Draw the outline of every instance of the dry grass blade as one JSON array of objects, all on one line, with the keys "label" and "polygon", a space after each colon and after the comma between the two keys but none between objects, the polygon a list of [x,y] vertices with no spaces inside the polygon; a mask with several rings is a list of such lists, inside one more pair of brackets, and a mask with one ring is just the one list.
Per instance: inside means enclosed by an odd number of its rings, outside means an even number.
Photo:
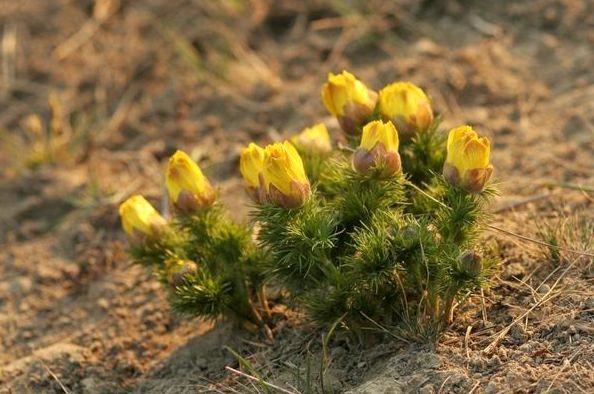
[{"label": "dry grass blade", "polygon": [[42,364],[44,368],[48,373],[58,384],[64,393],[69,394],[70,394],[70,392],[63,384],[60,380],[51,370],[46,364],[42,362]]},{"label": "dry grass blade", "polygon": [[96,0],[94,11],[94,18],[89,20],[76,32],[54,50],[54,54],[59,60],[63,60],[78,49],[94,36],[105,21],[119,9],[119,0]]},{"label": "dry grass blade", "polygon": [[[513,232],[499,227],[491,224],[486,224],[485,226],[490,229],[495,230],[514,237],[527,241],[540,245],[566,252],[585,256],[594,257],[594,253],[592,253],[585,251],[581,251],[552,244],[519,234]],[[427,193],[417,186],[407,181],[407,185],[412,187],[419,192],[428,198],[437,203],[443,207],[448,209],[452,209],[451,208]]]},{"label": "dry grass blade", "polygon": [[449,375],[442,383],[440,387],[437,392],[438,394],[443,393],[443,388],[444,388],[446,384],[450,379],[453,375]]},{"label": "dry grass blade", "polygon": [[574,259],[570,265],[562,272],[555,282],[550,288],[543,296],[540,300],[537,301],[534,305],[512,321],[512,322],[498,333],[495,338],[495,339],[482,351],[487,354],[491,354],[499,344],[506,336],[513,327],[514,326],[521,321],[537,308],[541,306],[545,303],[551,300],[561,293],[553,293],[557,286],[564,277],[575,264],[579,259]]},{"label": "dry grass blade", "polygon": [[403,337],[397,335],[383,326],[381,325],[363,312],[361,310],[361,315],[372,323],[379,329],[383,332],[391,336],[396,339],[405,343],[410,343],[410,341]]},{"label": "dry grass blade", "polygon": [[299,394],[299,393],[287,390],[283,388],[268,382],[262,379],[245,373],[228,366],[224,367],[231,372],[238,375],[246,378],[250,380],[258,383],[268,387],[279,391],[280,392],[288,394]]},{"label": "dry grass blade", "polygon": [[577,355],[581,353],[581,350],[576,350],[570,357],[565,359],[562,366],[559,371],[553,378],[551,382],[545,391],[545,393],[551,392],[550,391],[554,384],[566,368],[571,365],[571,363],[577,356]]},{"label": "dry grass blade", "polygon": [[551,248],[566,252],[584,256],[594,257],[594,253],[592,253],[585,251],[581,251],[556,245],[542,241],[507,230],[491,224],[487,224],[486,227],[520,239]]},{"label": "dry grass blade", "polygon": [[537,194],[539,195],[530,196],[520,200],[507,203],[497,208],[492,211],[494,213],[501,213],[515,208],[522,205],[528,204],[528,203],[544,199],[551,197],[553,193],[546,192],[548,193]]},{"label": "dry grass blade", "polygon": [[5,92],[9,92],[11,90],[14,83],[16,71],[16,60],[17,38],[17,34],[16,25],[13,23],[7,23],[4,28],[2,39],[2,68],[3,84],[2,88]]}]

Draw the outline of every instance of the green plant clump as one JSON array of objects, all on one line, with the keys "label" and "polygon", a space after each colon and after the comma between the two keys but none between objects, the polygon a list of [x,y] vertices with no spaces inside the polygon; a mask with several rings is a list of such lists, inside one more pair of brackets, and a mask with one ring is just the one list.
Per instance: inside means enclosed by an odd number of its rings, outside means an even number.
[{"label": "green plant clump", "polygon": [[334,150],[326,127],[319,123],[286,141],[262,147],[252,143],[241,152],[240,169],[254,203],[250,223],[236,224],[227,218],[214,190],[195,162],[179,150],[170,160],[167,170],[167,185],[174,218],[166,222],[141,196],[132,197],[119,208],[125,231],[130,235],[134,259],[151,267],[168,289],[174,310],[215,319],[221,316],[233,319],[248,330],[263,329],[268,333],[272,320],[265,287],[283,288],[287,305],[303,310],[308,318],[320,327],[340,327],[360,338],[378,330],[389,331],[398,337],[420,341],[434,340],[454,316],[455,307],[488,283],[496,264],[478,240],[488,216],[484,210],[496,191],[489,182],[492,168],[489,163],[490,143],[467,126],[456,127],[447,134],[439,128],[428,98],[421,89],[408,82],[396,82],[375,93],[348,72],[330,76],[321,93],[326,108],[336,117],[344,132],[339,148]]}]

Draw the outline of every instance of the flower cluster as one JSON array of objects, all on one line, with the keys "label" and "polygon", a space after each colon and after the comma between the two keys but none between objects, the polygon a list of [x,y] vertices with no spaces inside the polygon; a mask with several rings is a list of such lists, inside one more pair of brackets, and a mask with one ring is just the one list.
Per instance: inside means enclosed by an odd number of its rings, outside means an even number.
[{"label": "flower cluster", "polygon": [[[166,171],[166,185],[171,205],[176,211],[188,213],[203,210],[209,207],[214,203],[216,196],[214,189],[197,164],[184,152],[178,150],[170,159]],[[140,241],[147,239],[155,239],[162,235],[167,222],[147,200],[142,195],[134,195],[121,204],[119,210],[124,230],[133,240]]]},{"label": "flower cluster", "polygon": [[[231,221],[225,216],[217,199],[217,193],[196,162],[184,152],[178,150],[170,158],[165,171],[166,185],[170,208],[174,215],[168,222],[144,197],[137,195],[131,197],[122,203],[119,210],[124,230],[129,235],[135,260],[152,268],[160,280],[167,286],[173,307],[178,311],[215,319],[222,315],[234,320],[243,327],[250,330],[266,327],[266,318],[269,310],[264,291],[261,265],[265,259],[260,256],[247,229]],[[250,149],[252,160],[244,165],[253,165],[256,169],[241,169],[247,174],[255,174],[255,179],[249,178],[257,189],[261,178],[259,174],[265,154],[254,144]]]},{"label": "flower cluster", "polygon": [[240,160],[240,170],[248,185],[248,193],[258,203],[270,202],[286,208],[295,208],[301,206],[307,199],[311,192],[310,184],[306,175],[302,159],[296,149],[288,140],[284,142],[268,145],[264,149],[253,143],[246,148],[242,150]]},{"label": "flower cluster", "polygon": [[321,91],[322,102],[341,127],[340,144],[333,144],[326,124],[318,123],[285,140],[262,147],[252,142],[241,151],[238,166],[253,206],[250,224],[236,224],[226,218],[214,188],[191,157],[179,150],[170,158],[166,171],[166,185],[174,219],[167,221],[141,196],[133,196],[120,206],[123,227],[134,245],[133,254],[137,260],[151,266],[170,289],[171,303],[179,310],[213,318],[222,315],[240,322],[245,327],[259,327],[269,334],[272,312],[265,291],[266,283],[288,290],[297,307],[304,309],[308,317],[322,326],[338,322],[357,336],[380,324],[413,338],[434,338],[453,317],[454,306],[487,282],[495,261],[485,255],[476,238],[486,217],[484,209],[494,191],[489,182],[493,169],[490,163],[490,142],[468,126],[455,127],[447,133],[441,130],[429,97],[421,88],[409,82],[394,82],[375,92],[346,70],[339,74],[330,74]]}]

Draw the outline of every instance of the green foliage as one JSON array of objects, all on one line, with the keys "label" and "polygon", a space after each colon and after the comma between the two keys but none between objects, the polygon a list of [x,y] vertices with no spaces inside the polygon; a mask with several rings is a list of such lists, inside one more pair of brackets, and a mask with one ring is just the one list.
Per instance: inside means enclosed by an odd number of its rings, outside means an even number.
[{"label": "green foliage", "polygon": [[185,258],[184,245],[188,242],[187,234],[180,229],[170,228],[158,239],[154,240],[148,240],[142,243],[134,243],[130,249],[130,253],[136,263],[159,270],[163,268],[167,260],[179,258],[181,259]]},{"label": "green foliage", "polygon": [[260,245],[271,254],[274,264],[269,271],[270,276],[283,278],[284,285],[297,294],[325,278],[325,270],[331,269],[332,259],[331,253],[335,246],[339,236],[337,222],[331,211],[326,210],[320,201],[316,199],[310,199],[301,209],[288,210],[269,204],[259,206],[253,212],[252,218],[254,222],[260,224],[259,235]]},{"label": "green foliage", "polygon": [[[200,316],[210,319],[215,319],[222,315],[242,323],[247,322],[257,326],[264,324],[261,315],[254,305],[258,302],[258,293],[262,291],[264,276],[264,270],[267,266],[265,254],[254,246],[250,228],[233,222],[226,217],[222,206],[216,204],[204,210],[188,215],[179,215],[171,224],[170,237],[164,237],[156,243],[148,242],[134,248],[132,252],[138,261],[152,266],[160,280],[169,287],[169,296],[173,309],[181,313]],[[176,281],[171,279],[176,273],[175,268],[169,267],[171,261],[177,260],[196,262],[197,271],[184,274]]]},{"label": "green foliage", "polygon": [[440,120],[438,116],[428,129],[418,133],[409,141],[402,142],[401,151],[403,170],[408,176],[410,180],[416,184],[422,185],[434,178],[434,174],[441,173],[445,159],[445,144],[447,135],[443,130],[439,128]]},{"label": "green foliage", "polygon": [[300,155],[303,161],[306,174],[310,182],[315,186],[319,181],[320,177],[324,170],[325,164],[330,156],[328,155],[315,152],[307,150],[299,150]]},{"label": "green foliage", "polygon": [[418,341],[435,340],[451,320],[455,306],[486,284],[496,265],[496,259],[481,256],[488,252],[478,245],[478,236],[488,216],[485,208],[496,189],[489,185],[480,194],[471,194],[446,182],[441,174],[445,158],[445,138],[437,119],[432,125],[401,145],[402,173],[386,177],[381,167],[362,174],[353,169],[349,148],[329,154],[302,153],[305,169],[311,182],[311,195],[308,186],[289,178],[290,187],[300,187],[301,207],[283,208],[273,193],[281,191],[261,184],[262,201],[252,209],[250,222],[238,224],[228,219],[219,203],[192,214],[177,214],[162,237],[133,248],[132,252],[137,261],[151,267],[159,278],[169,289],[170,301],[176,311],[216,319],[222,316],[235,320],[246,328],[267,328],[269,311],[264,291],[265,282],[288,291],[295,306],[302,308],[310,320],[321,327],[346,329],[361,340],[371,332],[390,333],[393,337]]},{"label": "green foliage", "polygon": [[219,315],[231,312],[231,310],[227,310],[232,304],[232,284],[228,281],[217,280],[206,272],[203,271],[196,275],[187,277],[183,283],[170,291],[170,301],[174,310],[180,313],[195,315],[199,315],[212,320],[216,319]]},{"label": "green foliage", "polygon": [[306,204],[300,208],[289,210],[267,205],[256,206],[251,219],[259,226],[258,238],[261,247],[270,253],[272,266],[269,271],[271,278],[287,287],[314,323],[325,327],[340,319],[342,327],[360,337],[370,330],[377,331],[377,327],[387,327],[400,337],[417,340],[435,340],[443,328],[449,323],[455,303],[463,301],[469,294],[483,286],[493,270],[495,260],[478,257],[476,262],[463,262],[460,257],[469,251],[478,254],[484,252],[477,244],[477,237],[487,216],[484,209],[495,190],[490,186],[480,194],[470,194],[447,184],[438,173],[444,161],[444,141],[435,124],[426,134],[420,134],[404,147],[406,178],[401,175],[382,180],[379,172],[363,175],[353,171],[348,155],[338,153],[323,166],[316,189]]},{"label": "green foliage", "polygon": [[386,211],[400,205],[404,202],[404,193],[403,178],[399,176],[387,179],[381,179],[377,173],[366,175],[359,174],[352,169],[349,161],[344,158],[335,161],[326,168],[327,172],[323,174],[322,183],[319,188],[327,193],[320,197],[329,201],[329,207],[335,211],[345,229],[350,229],[370,220],[376,212]]}]

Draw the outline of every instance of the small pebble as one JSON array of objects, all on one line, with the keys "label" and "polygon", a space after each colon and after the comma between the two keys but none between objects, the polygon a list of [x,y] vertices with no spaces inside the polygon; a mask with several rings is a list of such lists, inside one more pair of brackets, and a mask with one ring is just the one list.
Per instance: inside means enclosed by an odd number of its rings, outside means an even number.
[{"label": "small pebble", "polygon": [[109,303],[105,298],[101,298],[97,300],[97,305],[103,309],[108,309],[109,307]]},{"label": "small pebble", "polygon": [[494,381],[490,381],[485,388],[485,393],[488,394],[494,394],[500,392],[501,392],[501,388],[500,384]]},{"label": "small pebble", "polygon": [[521,325],[515,324],[511,329],[511,336],[515,339],[519,341],[523,340],[525,336],[525,331],[523,326]]},{"label": "small pebble", "polygon": [[538,289],[538,293],[541,294],[545,294],[549,292],[550,290],[550,286],[546,284],[542,284]]}]

